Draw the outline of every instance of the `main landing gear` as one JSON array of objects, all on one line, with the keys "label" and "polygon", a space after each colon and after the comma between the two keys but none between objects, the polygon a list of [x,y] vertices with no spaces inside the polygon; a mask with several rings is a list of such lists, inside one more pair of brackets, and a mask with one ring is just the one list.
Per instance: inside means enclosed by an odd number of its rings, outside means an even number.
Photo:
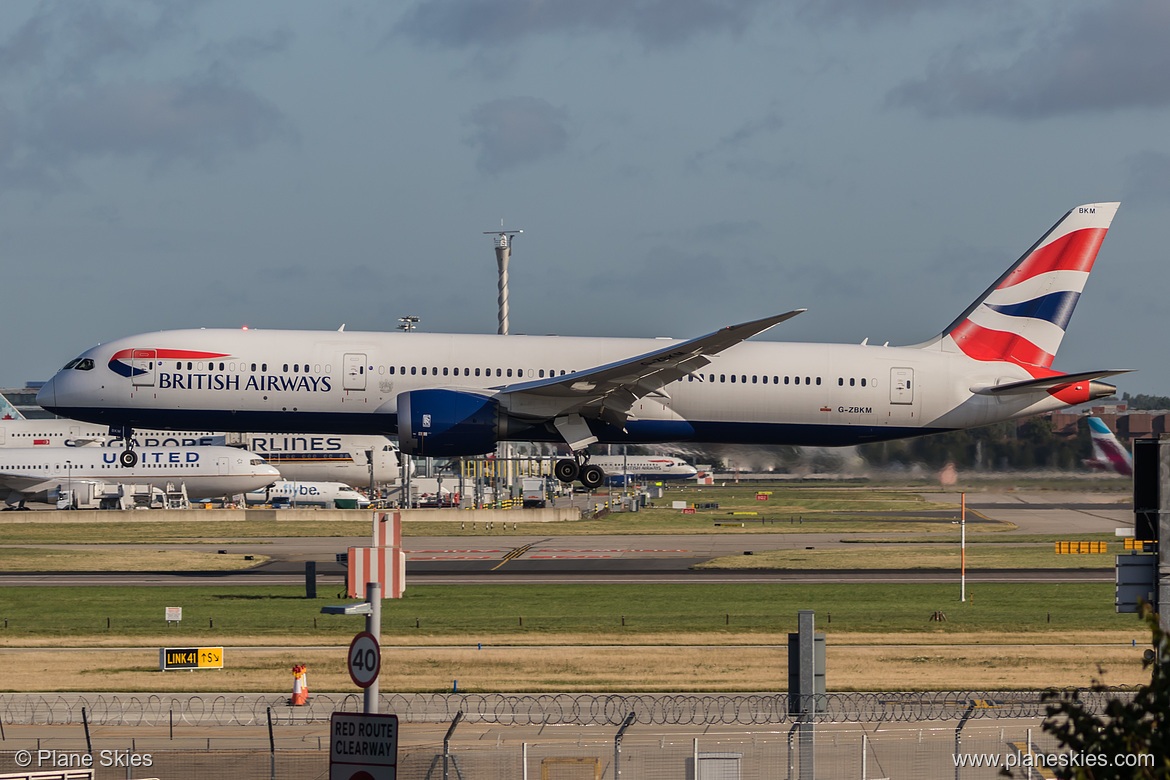
[{"label": "main landing gear", "polygon": [[578,479],[591,492],[601,486],[605,478],[605,473],[599,466],[587,464],[587,454],[583,463],[581,455],[576,454],[571,458],[559,459],[554,465],[553,473],[556,478],[565,483],[570,483]]}]

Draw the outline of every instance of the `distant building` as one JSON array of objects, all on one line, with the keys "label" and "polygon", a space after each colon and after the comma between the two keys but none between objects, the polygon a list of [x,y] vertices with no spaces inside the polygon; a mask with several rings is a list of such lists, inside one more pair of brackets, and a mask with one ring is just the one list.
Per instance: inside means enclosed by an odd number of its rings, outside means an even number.
[{"label": "distant building", "polygon": [[57,417],[42,409],[36,402],[37,393],[44,382],[40,381],[26,383],[25,387],[21,388],[0,389],[0,394],[25,417],[31,419],[53,419]]}]

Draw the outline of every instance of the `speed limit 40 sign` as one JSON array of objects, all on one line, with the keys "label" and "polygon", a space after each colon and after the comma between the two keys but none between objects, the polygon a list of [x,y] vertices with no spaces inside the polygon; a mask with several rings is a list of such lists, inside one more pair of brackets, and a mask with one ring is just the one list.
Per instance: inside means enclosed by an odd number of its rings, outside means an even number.
[{"label": "speed limit 40 sign", "polygon": [[348,671],[355,685],[363,689],[369,687],[377,680],[380,669],[381,657],[379,644],[376,638],[368,632],[361,632],[354,637],[348,650]]}]

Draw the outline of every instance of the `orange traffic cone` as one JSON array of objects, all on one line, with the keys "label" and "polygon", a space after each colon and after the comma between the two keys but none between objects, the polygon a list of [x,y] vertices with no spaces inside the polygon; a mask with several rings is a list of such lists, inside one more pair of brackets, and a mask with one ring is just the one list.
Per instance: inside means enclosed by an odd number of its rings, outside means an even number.
[{"label": "orange traffic cone", "polygon": [[305,667],[302,665],[296,665],[293,667],[294,681],[291,703],[292,706],[299,706],[307,704],[307,695],[304,684],[303,676]]}]

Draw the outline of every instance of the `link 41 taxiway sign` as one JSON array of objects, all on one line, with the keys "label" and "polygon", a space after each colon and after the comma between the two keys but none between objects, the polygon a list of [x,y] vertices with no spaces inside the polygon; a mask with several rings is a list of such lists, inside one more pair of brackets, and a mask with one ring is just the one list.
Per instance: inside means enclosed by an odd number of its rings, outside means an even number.
[{"label": "link 41 taxiway sign", "polygon": [[379,642],[369,632],[361,632],[354,637],[348,650],[348,670],[354,684],[363,689],[372,685],[377,679],[380,669],[381,656]]},{"label": "link 41 taxiway sign", "polygon": [[330,732],[330,780],[396,780],[396,766],[398,731],[398,720],[395,714],[369,714],[334,712],[331,717]]}]

